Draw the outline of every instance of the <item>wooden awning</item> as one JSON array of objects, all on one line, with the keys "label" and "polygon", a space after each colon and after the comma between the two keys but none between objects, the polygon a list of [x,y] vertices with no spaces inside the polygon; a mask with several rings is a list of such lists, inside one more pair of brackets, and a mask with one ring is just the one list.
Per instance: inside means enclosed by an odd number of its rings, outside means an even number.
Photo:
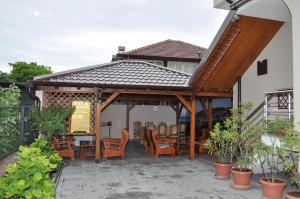
[{"label": "wooden awning", "polygon": [[214,92],[219,93],[226,92],[230,92],[240,76],[242,76],[262,51],[272,39],[283,24],[283,22],[265,19],[246,16],[239,16],[234,13],[230,13],[223,25],[223,31],[221,26],[220,31],[216,37],[214,42],[200,64],[200,66],[191,79],[190,83],[193,89],[198,92]]}]

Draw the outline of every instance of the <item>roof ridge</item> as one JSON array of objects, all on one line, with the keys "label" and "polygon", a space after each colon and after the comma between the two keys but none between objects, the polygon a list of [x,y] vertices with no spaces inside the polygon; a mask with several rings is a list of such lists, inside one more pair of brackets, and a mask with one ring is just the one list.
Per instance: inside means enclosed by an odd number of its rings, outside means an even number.
[{"label": "roof ridge", "polygon": [[144,63],[149,65],[154,66],[161,69],[168,71],[171,71],[179,74],[184,75],[191,77],[193,75],[188,73],[187,73],[173,69],[163,66],[152,63],[147,62],[145,61],[133,60],[131,61],[127,60],[123,60],[124,62],[128,61],[129,62]]},{"label": "roof ridge", "polygon": [[33,80],[37,80],[51,77],[59,76],[73,73],[87,70],[90,70],[101,67],[107,67],[115,64],[122,61],[122,60],[119,61],[109,62],[101,64],[91,65],[92,66],[81,67],[73,69],[62,71],[57,72],[50,74],[35,76]]},{"label": "roof ridge", "polygon": [[141,47],[122,53],[124,54],[135,53],[137,51],[143,50],[147,48],[159,45],[173,40],[170,39],[168,39],[158,42],[154,43]]}]

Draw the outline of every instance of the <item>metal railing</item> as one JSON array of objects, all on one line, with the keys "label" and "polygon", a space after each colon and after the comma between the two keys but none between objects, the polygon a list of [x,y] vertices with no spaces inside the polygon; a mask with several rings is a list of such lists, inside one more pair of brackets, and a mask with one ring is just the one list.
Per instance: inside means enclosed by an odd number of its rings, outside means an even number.
[{"label": "metal railing", "polygon": [[255,125],[261,125],[265,119],[266,122],[267,121],[274,120],[277,116],[281,119],[285,119],[292,120],[294,112],[293,107],[293,90],[289,89],[290,90],[286,90],[271,92],[266,92],[265,95],[265,100],[254,109],[249,115],[246,119],[250,124]]},{"label": "metal railing", "polygon": [[265,93],[264,112],[264,118],[266,121],[273,120],[277,117],[284,119],[292,120],[293,118],[294,113],[293,106],[293,90],[281,90],[283,91],[267,92]]}]

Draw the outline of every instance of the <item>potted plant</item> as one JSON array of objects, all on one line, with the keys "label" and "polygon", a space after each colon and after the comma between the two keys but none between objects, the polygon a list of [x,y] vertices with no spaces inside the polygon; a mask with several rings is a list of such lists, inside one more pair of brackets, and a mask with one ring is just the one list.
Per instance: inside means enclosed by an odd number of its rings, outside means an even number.
[{"label": "potted plant", "polygon": [[286,181],[278,177],[278,173],[279,173],[282,162],[279,153],[282,149],[283,146],[281,142],[284,131],[287,125],[288,124],[284,121],[277,118],[275,119],[277,120],[264,122],[264,135],[255,145],[256,150],[258,159],[260,163],[262,171],[264,176],[260,178],[259,182],[260,182],[262,188],[263,196],[264,198],[281,199],[284,190],[287,184]]},{"label": "potted plant", "polygon": [[232,166],[232,151],[234,147],[232,144],[236,133],[238,133],[232,128],[234,127],[232,122],[230,118],[227,118],[224,122],[224,124],[217,123],[214,127],[213,131],[210,133],[210,137],[205,142],[204,146],[208,151],[208,153],[216,157],[215,166],[215,170],[216,172],[215,177],[218,179],[229,179],[230,177],[230,173]]},{"label": "potted plant", "polygon": [[233,177],[233,183],[231,186],[232,188],[241,189],[246,189],[250,188],[251,177],[253,173],[252,169],[255,164],[256,160],[255,156],[254,145],[259,138],[260,140],[261,135],[260,131],[259,126],[251,124],[250,122],[246,120],[247,117],[252,105],[251,103],[244,103],[239,110],[237,109],[233,110],[231,118],[233,124],[237,132],[232,144],[238,148],[233,153],[236,160],[236,165],[231,170]]},{"label": "potted plant", "polygon": [[282,138],[282,147],[278,149],[278,153],[284,164],[284,169],[287,175],[290,179],[290,182],[293,187],[297,188],[286,193],[286,198],[289,199],[299,199],[300,197],[300,176],[298,168],[299,166],[299,161],[300,141],[300,137],[299,132],[296,131],[293,127],[294,126],[288,126],[290,127],[286,128],[285,133]]},{"label": "potted plant", "polygon": [[41,110],[35,109],[34,108],[31,114],[32,122],[33,120],[32,126],[38,130],[39,130],[41,136],[47,138],[49,142],[50,141],[52,140],[53,135],[57,135],[62,134],[66,131],[66,120],[72,115],[75,110],[75,108],[64,108],[64,109],[57,107],[46,107]]}]

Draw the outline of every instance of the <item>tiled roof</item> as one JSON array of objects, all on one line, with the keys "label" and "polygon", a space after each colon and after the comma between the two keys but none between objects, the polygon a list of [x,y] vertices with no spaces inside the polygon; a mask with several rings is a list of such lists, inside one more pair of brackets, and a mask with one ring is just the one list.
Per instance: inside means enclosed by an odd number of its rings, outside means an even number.
[{"label": "tiled roof", "polygon": [[172,87],[189,88],[189,82],[191,75],[181,72],[164,67],[140,61],[128,61],[118,61],[105,64],[92,66],[83,68],[46,75],[38,76],[34,78],[34,82],[54,83],[79,84],[102,85],[120,86],[147,87]]},{"label": "tiled roof", "polygon": [[163,41],[149,45],[129,51],[119,54],[120,55],[131,55],[150,56],[161,57],[182,58],[199,59],[199,53],[201,54],[205,52],[207,48],[205,48],[188,43],[181,41],[168,39],[168,40]]}]

